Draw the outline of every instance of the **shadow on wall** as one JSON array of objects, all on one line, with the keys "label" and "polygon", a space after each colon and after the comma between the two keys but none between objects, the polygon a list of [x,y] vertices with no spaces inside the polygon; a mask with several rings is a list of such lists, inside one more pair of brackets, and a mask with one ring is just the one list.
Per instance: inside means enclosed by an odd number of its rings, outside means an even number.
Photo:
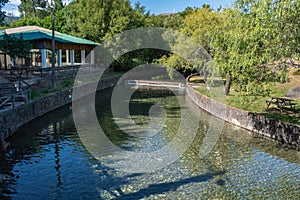
[{"label": "shadow on wall", "polygon": [[295,125],[283,122],[273,119],[268,118],[264,116],[255,114],[253,113],[248,113],[248,115],[253,124],[254,131],[255,131],[263,135],[271,138],[283,143],[286,143],[295,146],[299,151],[300,145],[300,127]]}]

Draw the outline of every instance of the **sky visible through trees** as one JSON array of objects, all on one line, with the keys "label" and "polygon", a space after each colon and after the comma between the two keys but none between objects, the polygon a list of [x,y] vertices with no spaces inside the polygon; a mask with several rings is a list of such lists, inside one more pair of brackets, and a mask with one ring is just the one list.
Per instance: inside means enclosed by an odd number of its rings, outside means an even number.
[{"label": "sky visible through trees", "polygon": [[[220,6],[224,7],[228,7],[232,4],[232,0],[213,0],[209,1],[191,0],[184,0],[186,1],[178,0],[167,0],[161,1],[153,0],[155,1],[149,0],[130,0],[131,4],[133,5],[139,1],[142,5],[146,7],[146,9],[155,14],[168,13],[172,13],[179,12],[183,11],[186,7],[201,7],[203,3],[204,4],[210,4],[213,8],[217,9]],[[18,11],[18,7],[21,2],[21,0],[10,0],[3,9],[8,13],[13,13],[14,16],[19,16],[20,14]],[[72,0],[63,0],[62,2],[65,4],[69,4]]]}]

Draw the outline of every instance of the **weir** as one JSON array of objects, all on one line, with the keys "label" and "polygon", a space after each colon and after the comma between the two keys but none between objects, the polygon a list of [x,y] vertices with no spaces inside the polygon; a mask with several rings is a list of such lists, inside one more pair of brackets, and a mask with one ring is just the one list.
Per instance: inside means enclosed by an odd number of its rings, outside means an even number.
[{"label": "weir", "polygon": [[162,87],[172,87],[176,88],[185,89],[186,85],[184,83],[176,82],[159,81],[140,80],[125,80],[125,85],[130,86],[145,86]]}]

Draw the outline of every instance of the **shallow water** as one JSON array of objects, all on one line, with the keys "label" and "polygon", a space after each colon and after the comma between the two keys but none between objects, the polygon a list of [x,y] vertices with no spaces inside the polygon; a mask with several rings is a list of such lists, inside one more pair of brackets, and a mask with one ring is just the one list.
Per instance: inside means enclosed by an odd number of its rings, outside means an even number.
[{"label": "shallow water", "polygon": [[[8,139],[12,147],[0,156],[0,199],[7,199],[214,199],[300,199],[300,152],[271,140],[263,138],[244,130],[228,124],[224,125],[222,133],[211,152],[204,158],[199,158],[199,150],[203,143],[210,122],[217,119],[197,108],[180,92],[178,94],[187,105],[191,105],[190,115],[198,114],[200,118],[197,133],[193,142],[180,158],[173,163],[161,169],[148,173],[142,172],[136,173],[117,170],[111,166],[118,165],[122,152],[108,150],[96,160],[83,144],[77,133],[72,116],[72,107],[69,105],[48,114],[20,128],[17,135]],[[135,92],[130,102],[130,113],[134,122],[141,127],[147,127],[149,123],[149,110],[154,104],[158,103],[165,108],[166,120],[162,125],[163,120],[155,121],[161,128],[158,134],[136,132],[131,126],[126,126],[127,133],[121,130],[116,123],[127,124],[126,120],[113,117],[110,104],[111,90],[105,90],[97,94],[96,101],[96,108],[99,123],[109,139],[123,150],[140,153],[156,151],[168,144],[176,135],[180,123],[181,110],[190,108],[180,108],[178,101],[172,93],[162,90],[141,89]],[[161,117],[164,113],[158,112],[157,117]]]}]

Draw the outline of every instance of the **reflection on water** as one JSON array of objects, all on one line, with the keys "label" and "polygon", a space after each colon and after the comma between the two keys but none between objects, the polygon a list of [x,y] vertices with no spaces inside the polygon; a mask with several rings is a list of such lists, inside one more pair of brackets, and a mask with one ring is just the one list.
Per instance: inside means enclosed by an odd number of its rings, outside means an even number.
[{"label": "reflection on water", "polygon": [[[106,162],[118,162],[114,154],[104,156],[99,160],[94,159],[82,144],[76,132],[72,117],[70,106],[66,106],[42,117],[21,128],[16,136],[10,138],[11,148],[0,156],[0,199],[142,199],[213,199],[298,199],[300,195],[300,153],[287,147],[283,147],[276,142],[257,136],[239,128],[226,124],[223,132],[212,152],[204,159],[199,159],[199,151],[210,120],[215,120],[210,115],[198,109],[194,109],[194,112],[200,112],[201,118],[197,135],[191,146],[180,159],[171,165],[153,173],[128,173],[117,171],[106,166]],[[145,91],[135,92],[130,103],[130,112],[135,123],[142,126],[149,122],[149,110],[153,104],[158,103],[166,109],[167,120],[160,134],[155,134],[150,137],[136,133],[126,134],[119,129],[112,116],[110,106],[110,96],[111,90],[106,90],[98,94],[96,108],[99,122],[107,135],[115,144],[126,150],[133,151],[150,151],[161,147],[172,140],[176,133],[180,119],[180,108],[173,94],[160,91]]]}]

